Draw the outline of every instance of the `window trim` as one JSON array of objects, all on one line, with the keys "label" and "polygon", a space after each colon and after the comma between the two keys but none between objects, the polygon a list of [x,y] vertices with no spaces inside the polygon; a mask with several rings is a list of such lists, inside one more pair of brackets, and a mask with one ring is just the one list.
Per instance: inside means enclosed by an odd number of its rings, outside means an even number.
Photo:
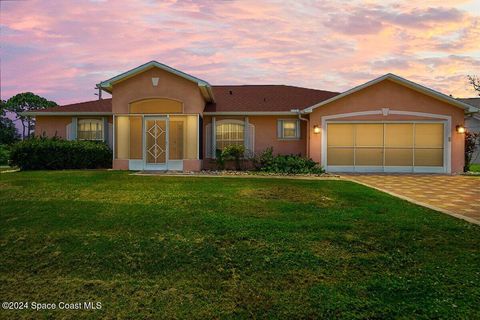
[{"label": "window trim", "polygon": [[[76,136],[77,140],[82,141],[104,141],[105,139],[105,126],[104,122],[105,122],[103,118],[79,118],[77,119]],[[101,138],[97,139],[83,139],[79,137],[80,127],[81,120],[82,121],[91,121],[93,120],[97,121],[100,123],[101,133]],[[91,131],[83,131],[86,132],[93,132]]]},{"label": "window trim", "polygon": [[[299,119],[291,118],[286,118],[282,119],[278,119],[277,122],[277,139],[280,140],[284,140],[288,141],[295,140],[300,140],[301,138],[301,128],[300,121]],[[285,137],[284,132],[284,125],[283,127],[285,121],[290,122],[294,122],[296,126],[295,131],[295,136],[293,137]]]}]

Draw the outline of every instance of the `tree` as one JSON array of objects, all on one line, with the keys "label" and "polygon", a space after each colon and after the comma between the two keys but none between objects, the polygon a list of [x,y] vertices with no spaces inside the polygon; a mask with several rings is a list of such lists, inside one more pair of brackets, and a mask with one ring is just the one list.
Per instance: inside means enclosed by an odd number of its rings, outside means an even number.
[{"label": "tree", "polygon": [[467,172],[469,171],[471,162],[472,161],[472,157],[474,153],[478,147],[480,143],[480,133],[478,132],[467,132],[469,131],[465,132],[465,162],[464,171]]},{"label": "tree", "polygon": [[479,97],[480,95],[480,78],[478,76],[474,75],[473,76],[469,75],[467,77],[474,90],[478,92]]},{"label": "tree", "polygon": [[31,131],[34,129],[35,121],[31,116],[22,115],[23,112],[48,108],[49,107],[57,106],[57,104],[42,97],[34,94],[30,92],[24,92],[16,95],[7,100],[5,104],[5,109],[16,114],[17,117],[21,122],[23,130],[22,131],[22,138],[29,138],[31,135]]},{"label": "tree", "polygon": [[6,101],[2,100],[0,100],[0,117],[4,117],[6,114]]},{"label": "tree", "polygon": [[5,144],[11,144],[17,141],[19,138],[16,128],[12,120],[6,117],[6,104],[4,100],[0,100],[0,145]]},{"label": "tree", "polygon": [[[480,147],[480,132],[469,132],[467,131],[465,135],[465,164],[464,171],[468,171],[470,168],[470,166],[474,152]],[[468,79],[473,88],[478,94],[480,97],[480,78],[475,75],[467,75]]]},{"label": "tree", "polygon": [[19,135],[13,122],[11,119],[4,117],[0,117],[0,144],[5,144],[9,145],[19,140]]}]

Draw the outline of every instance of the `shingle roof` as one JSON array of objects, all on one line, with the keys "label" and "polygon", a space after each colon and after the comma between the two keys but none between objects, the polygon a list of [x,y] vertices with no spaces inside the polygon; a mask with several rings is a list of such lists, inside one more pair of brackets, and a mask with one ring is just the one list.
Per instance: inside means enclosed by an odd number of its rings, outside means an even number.
[{"label": "shingle roof", "polygon": [[215,103],[208,103],[204,111],[207,112],[283,112],[293,109],[303,109],[330,98],[340,93],[327,91],[303,88],[299,87],[282,85],[241,85],[239,86],[212,86],[215,99]]},{"label": "shingle roof", "polygon": [[[215,99],[215,103],[208,103],[205,108],[204,112],[285,112],[294,109],[303,109],[330,98],[340,93],[334,92],[281,85],[243,85],[239,86],[212,86]],[[35,113],[54,112],[87,112],[112,113],[112,98],[108,99],[96,100],[77,103],[40,110],[35,110]]]},{"label": "shingle roof", "polygon": [[480,97],[476,97],[474,98],[459,98],[456,100],[462,101],[460,102],[466,103],[475,107],[480,108]]},{"label": "shingle roof", "polygon": [[54,107],[49,108],[40,110],[35,110],[35,113],[54,112],[89,112],[108,113],[112,113],[112,105],[111,98],[106,99],[96,100],[77,103]]}]

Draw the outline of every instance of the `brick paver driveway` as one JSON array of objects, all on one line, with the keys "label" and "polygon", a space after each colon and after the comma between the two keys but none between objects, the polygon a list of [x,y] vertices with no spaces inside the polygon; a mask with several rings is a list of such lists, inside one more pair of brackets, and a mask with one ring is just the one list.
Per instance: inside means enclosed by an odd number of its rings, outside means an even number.
[{"label": "brick paver driveway", "polygon": [[390,174],[344,174],[342,177],[392,194],[416,203],[422,205],[456,216],[480,225],[480,177],[476,176],[423,175],[410,175],[400,174],[396,175]]}]

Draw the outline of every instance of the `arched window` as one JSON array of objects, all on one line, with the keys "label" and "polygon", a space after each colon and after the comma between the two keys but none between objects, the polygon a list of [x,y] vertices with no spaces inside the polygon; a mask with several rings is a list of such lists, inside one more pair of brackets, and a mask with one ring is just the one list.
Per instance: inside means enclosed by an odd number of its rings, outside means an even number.
[{"label": "arched window", "polygon": [[244,126],[244,122],[236,120],[222,120],[217,122],[216,129],[216,148],[222,150],[226,147],[230,145],[244,145],[244,135],[245,131]]},{"label": "arched window", "polygon": [[77,140],[103,140],[103,121],[100,119],[79,119],[77,125]]}]

